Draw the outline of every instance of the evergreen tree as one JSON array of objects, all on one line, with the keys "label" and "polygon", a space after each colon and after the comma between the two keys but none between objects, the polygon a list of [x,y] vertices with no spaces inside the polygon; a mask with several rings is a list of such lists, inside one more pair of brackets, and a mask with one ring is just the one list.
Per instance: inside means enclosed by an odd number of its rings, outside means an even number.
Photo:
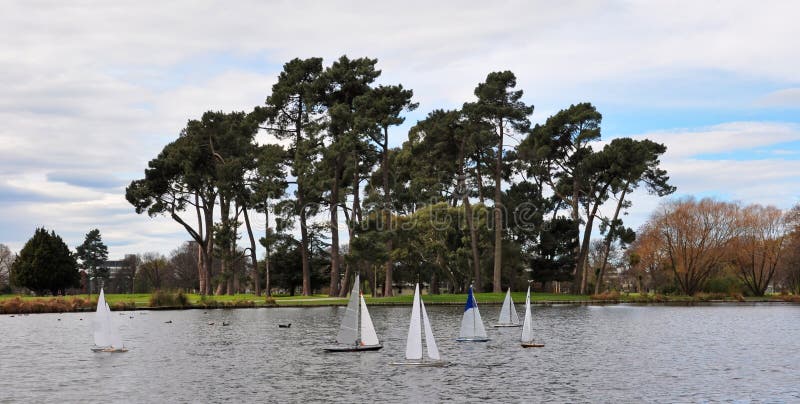
[{"label": "evergreen tree", "polygon": [[49,291],[54,296],[68,288],[80,286],[80,275],[78,271],[77,262],[68,247],[58,235],[43,228],[38,228],[32,238],[27,242],[20,252],[17,259],[12,266],[11,282],[14,286],[25,287],[41,295]]},{"label": "evergreen tree", "polygon": [[493,292],[501,292],[503,221],[503,213],[501,183],[504,171],[504,137],[515,133],[526,133],[530,125],[528,117],[533,113],[533,106],[527,105],[521,101],[523,90],[513,90],[516,85],[516,77],[511,71],[491,72],[484,83],[480,83],[475,89],[474,93],[478,98],[478,102],[465,104],[464,109],[471,115],[479,117],[485,122],[493,126],[497,147],[495,152],[494,177],[494,257]]},{"label": "evergreen tree", "polygon": [[108,253],[107,246],[103,243],[99,229],[94,229],[85,235],[84,243],[76,248],[76,256],[80,261],[80,268],[86,271],[89,281],[89,292],[92,293],[92,280],[99,280],[107,281],[109,277],[109,269],[104,266],[108,257]]},{"label": "evergreen tree", "polygon": [[318,96],[316,89],[322,69],[322,58],[311,58],[303,60],[296,58],[285,64],[276,84],[272,88],[272,93],[266,100],[266,106],[256,108],[253,114],[269,125],[264,128],[280,140],[288,140],[288,159],[296,188],[294,193],[295,199],[291,213],[299,218],[301,267],[302,271],[302,295],[311,295],[310,239],[308,218],[316,214],[317,206],[321,198],[320,193],[313,180],[322,143],[319,137],[323,107]]},{"label": "evergreen tree", "polygon": [[330,214],[331,246],[331,266],[329,295],[338,297],[340,256],[339,243],[338,212],[344,196],[342,189],[344,178],[346,159],[349,153],[361,143],[363,135],[356,124],[355,100],[371,91],[370,86],[382,71],[374,69],[378,59],[361,58],[352,60],[346,56],[342,56],[323,72],[318,83],[317,92],[328,112],[327,133],[329,143],[323,153],[324,174],[322,178],[328,190],[328,205]]}]

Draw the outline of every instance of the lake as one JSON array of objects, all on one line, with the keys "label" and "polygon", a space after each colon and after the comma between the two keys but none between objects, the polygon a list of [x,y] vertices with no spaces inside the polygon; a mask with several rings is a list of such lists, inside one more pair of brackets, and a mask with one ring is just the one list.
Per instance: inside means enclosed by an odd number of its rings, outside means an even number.
[{"label": "lake", "polygon": [[[452,364],[443,368],[390,367],[390,362],[403,360],[410,307],[370,307],[373,321],[384,346],[380,352],[328,353],[321,351],[335,339],[343,307],[232,309],[112,313],[130,352],[118,354],[92,353],[91,320],[95,313],[0,315],[0,402],[362,402],[714,402],[718,401],[793,402],[800,401],[800,306],[784,304],[723,304],[686,307],[622,305],[601,306],[534,306],[534,334],[546,347],[525,349],[518,345],[520,328],[492,328],[501,306],[481,305],[481,310],[491,341],[486,343],[456,343],[463,308],[459,306],[427,306],[442,358]],[[278,328],[277,323],[290,323],[291,329]]]}]

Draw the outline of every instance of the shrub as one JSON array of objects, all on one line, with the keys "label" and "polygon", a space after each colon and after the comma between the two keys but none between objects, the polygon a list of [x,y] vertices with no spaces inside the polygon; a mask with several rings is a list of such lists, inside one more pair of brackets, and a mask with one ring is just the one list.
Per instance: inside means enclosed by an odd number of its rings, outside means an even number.
[{"label": "shrub", "polygon": [[277,306],[277,303],[274,297],[268,296],[266,297],[265,298],[265,305],[268,306]]},{"label": "shrub", "polygon": [[781,295],[780,298],[781,299],[787,302],[798,303],[800,303],[800,295]]},{"label": "shrub", "polygon": [[606,292],[599,294],[591,295],[591,299],[594,300],[609,300],[616,301],[620,299],[620,293],[617,291],[609,291],[611,292]]},{"label": "shrub", "polygon": [[14,314],[21,313],[20,309],[22,305],[22,299],[19,297],[15,297],[15,298],[4,300],[0,306],[0,311],[4,314]]},{"label": "shrub", "polygon": [[157,290],[151,294],[150,301],[151,307],[157,307],[161,306],[170,307],[183,307],[188,305],[188,298],[182,291],[172,292]]},{"label": "shrub", "polygon": [[204,308],[215,308],[219,307],[219,302],[218,302],[212,298],[206,295],[201,295],[199,300],[198,305]]}]

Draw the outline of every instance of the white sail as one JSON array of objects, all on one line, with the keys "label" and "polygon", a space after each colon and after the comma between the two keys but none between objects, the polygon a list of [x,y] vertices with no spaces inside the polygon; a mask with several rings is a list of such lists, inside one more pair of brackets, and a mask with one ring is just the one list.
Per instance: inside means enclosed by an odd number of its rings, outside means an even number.
[{"label": "white sail", "polygon": [[459,337],[461,339],[486,339],[487,336],[473,292],[472,286],[470,286],[464,313],[462,317],[461,327]]},{"label": "white sail", "polygon": [[363,345],[378,345],[379,341],[372,321],[366,306],[365,301],[362,294],[360,297],[361,321],[361,341]]},{"label": "white sail", "polygon": [[342,319],[339,332],[336,339],[339,344],[348,345],[352,345],[356,342],[359,332],[358,325],[359,295],[359,276],[357,275],[352,289],[346,311]]},{"label": "white sail", "polygon": [[532,317],[530,303],[530,285],[526,294],[525,309],[525,314],[523,323],[522,327],[521,338],[521,343],[529,343],[533,341],[532,328]]},{"label": "white sail", "polygon": [[407,360],[418,360],[422,359],[422,345],[420,304],[419,285],[417,283],[413,300],[412,311],[407,338],[406,357]]},{"label": "white sail", "polygon": [[501,309],[499,318],[498,323],[500,325],[510,325],[508,324],[519,325],[520,323],[519,318],[517,312],[510,294],[510,287],[508,290]]},{"label": "white sail", "polygon": [[102,288],[98,300],[96,311],[93,323],[93,330],[94,344],[99,347],[106,347],[111,345],[110,330],[110,317],[107,311],[107,305],[105,301],[104,292]]},{"label": "white sail", "polygon": [[424,304],[420,299],[421,312],[424,325],[425,339],[428,357],[433,360],[440,360],[439,352],[433,335],[431,326],[425,308]]},{"label": "white sail", "polygon": [[113,317],[109,306],[105,299],[104,290],[101,288],[100,294],[98,300],[93,326],[94,330],[93,336],[95,345],[99,347],[111,347],[115,349],[121,349],[125,347],[119,334],[113,324]]}]

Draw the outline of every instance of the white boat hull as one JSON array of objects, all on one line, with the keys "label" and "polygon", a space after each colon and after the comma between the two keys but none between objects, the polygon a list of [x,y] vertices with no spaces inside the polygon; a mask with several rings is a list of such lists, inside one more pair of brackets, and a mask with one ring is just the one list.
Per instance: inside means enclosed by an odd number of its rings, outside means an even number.
[{"label": "white boat hull", "polygon": [[90,349],[92,350],[92,351],[97,353],[102,352],[117,353],[122,352],[126,352],[129,350],[125,348],[101,347],[94,347]]},{"label": "white boat hull", "polygon": [[424,367],[444,367],[449,365],[449,362],[443,361],[411,361],[407,362],[394,362],[389,364],[396,366],[403,366]]},{"label": "white boat hull", "polygon": [[490,341],[490,338],[480,337],[472,337],[468,338],[457,338],[456,341],[461,342],[485,342]]}]

